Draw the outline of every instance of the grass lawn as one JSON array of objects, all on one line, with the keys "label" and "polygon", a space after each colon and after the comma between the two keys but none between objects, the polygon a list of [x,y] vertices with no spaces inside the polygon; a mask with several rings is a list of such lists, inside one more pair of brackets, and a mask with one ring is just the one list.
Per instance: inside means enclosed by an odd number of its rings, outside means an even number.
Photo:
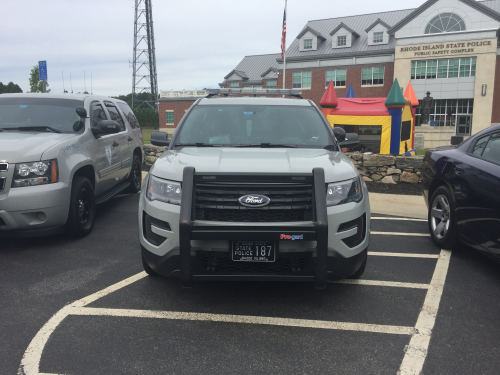
[{"label": "grass lawn", "polygon": [[417,155],[425,155],[426,151],[430,149],[428,147],[427,149],[419,150],[417,150]]},{"label": "grass lawn", "polygon": [[157,129],[151,128],[142,128],[143,139],[143,143],[145,144],[149,144],[151,143],[150,141],[152,132],[156,130]]}]

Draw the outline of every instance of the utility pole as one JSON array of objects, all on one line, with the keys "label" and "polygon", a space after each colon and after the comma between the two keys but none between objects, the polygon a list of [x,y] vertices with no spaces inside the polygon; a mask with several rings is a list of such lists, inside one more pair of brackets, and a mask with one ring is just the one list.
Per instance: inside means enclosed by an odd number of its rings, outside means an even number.
[{"label": "utility pole", "polygon": [[[154,33],[151,0],[135,0],[134,34],[133,53],[133,60],[132,65],[133,69],[132,96],[132,107],[135,108],[147,106],[157,110],[158,94],[156,63],[154,37]],[[142,93],[150,93],[151,100],[138,100],[137,95]]]}]

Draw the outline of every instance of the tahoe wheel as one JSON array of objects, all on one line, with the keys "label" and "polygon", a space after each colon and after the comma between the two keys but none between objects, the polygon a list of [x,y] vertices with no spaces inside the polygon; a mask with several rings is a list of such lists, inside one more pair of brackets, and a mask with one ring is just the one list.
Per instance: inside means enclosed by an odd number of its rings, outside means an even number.
[{"label": "tahoe wheel", "polygon": [[353,279],[359,279],[363,274],[365,270],[367,262],[367,256],[366,256],[362,264],[358,270],[351,276],[348,278]]},{"label": "tahoe wheel", "polygon": [[95,215],[95,203],[94,190],[90,181],[85,177],[81,176],[77,176],[73,179],[71,193],[69,213],[67,223],[67,228],[70,234],[77,237],[82,237],[88,235],[91,231],[93,226]]},{"label": "tahoe wheel", "polygon": [[144,270],[148,275],[153,276],[159,276],[159,274],[157,273],[152,269],[144,258],[143,256],[142,258],[142,262]]},{"label": "tahoe wheel", "polygon": [[140,191],[141,187],[142,177],[142,173],[141,162],[139,156],[136,154],[134,154],[132,162],[132,166],[130,174],[128,178],[128,182],[130,182],[130,186],[125,190],[129,193],[136,193]]},{"label": "tahoe wheel", "polygon": [[434,243],[441,248],[451,249],[456,245],[457,239],[457,235],[454,205],[450,190],[445,186],[441,186],[436,189],[431,198],[429,206],[428,219],[428,224],[431,237]]}]

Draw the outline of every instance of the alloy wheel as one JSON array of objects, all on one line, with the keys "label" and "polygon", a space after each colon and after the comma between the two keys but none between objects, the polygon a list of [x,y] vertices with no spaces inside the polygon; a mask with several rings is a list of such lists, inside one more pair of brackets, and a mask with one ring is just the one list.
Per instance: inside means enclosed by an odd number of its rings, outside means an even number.
[{"label": "alloy wheel", "polygon": [[448,199],[445,195],[440,194],[435,197],[432,203],[431,210],[431,225],[433,233],[436,238],[440,240],[444,238],[448,233],[450,228],[451,214],[450,205]]}]

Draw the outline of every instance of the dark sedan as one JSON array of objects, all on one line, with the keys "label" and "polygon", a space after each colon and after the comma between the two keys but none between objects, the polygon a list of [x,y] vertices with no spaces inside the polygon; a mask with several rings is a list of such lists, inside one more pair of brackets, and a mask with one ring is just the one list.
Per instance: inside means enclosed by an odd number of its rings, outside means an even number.
[{"label": "dark sedan", "polygon": [[428,208],[428,221],[430,234],[435,244],[442,248],[453,248],[456,243],[460,241],[478,250],[488,252],[500,260],[500,124],[479,132],[458,146],[451,146],[441,147],[427,151],[424,158],[424,168],[422,172],[422,177],[424,188],[423,194]]}]

